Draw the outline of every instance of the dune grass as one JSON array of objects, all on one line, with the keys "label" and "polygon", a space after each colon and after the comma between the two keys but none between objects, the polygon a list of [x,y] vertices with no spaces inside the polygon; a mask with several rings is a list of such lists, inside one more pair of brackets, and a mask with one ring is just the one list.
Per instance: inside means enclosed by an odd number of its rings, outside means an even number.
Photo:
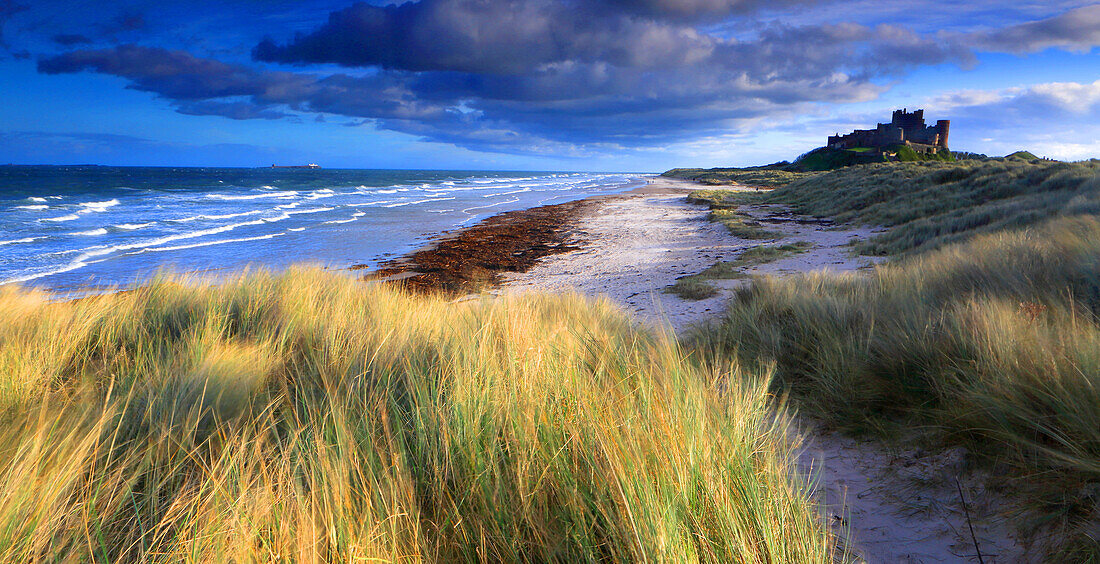
[{"label": "dune grass", "polygon": [[708,217],[708,221],[721,223],[733,236],[749,240],[766,240],[782,238],[782,233],[766,229],[749,215],[738,210],[738,205],[746,199],[746,193],[718,189],[716,190],[698,190],[690,192],[687,198],[688,203],[708,206],[710,210]]},{"label": "dune grass", "polygon": [[665,172],[662,176],[698,182],[702,184],[715,185],[729,185],[736,184],[764,188],[772,188],[785,185],[797,180],[813,176],[818,173],[794,172],[771,167],[752,167],[748,168],[714,168],[710,169],[684,168],[673,169]]},{"label": "dune grass", "polygon": [[741,268],[763,264],[775,261],[808,251],[815,245],[807,241],[795,241],[797,242],[776,245],[760,246],[753,247],[745,251],[733,262],[733,266]]},{"label": "dune grass", "polygon": [[922,432],[929,443],[963,445],[1007,482],[1001,485],[1025,492],[1033,504],[1029,509],[1046,523],[1061,522],[1067,531],[1058,561],[1081,561],[1100,558],[1100,317],[1100,220],[1095,217],[1064,217],[1033,228],[988,234],[876,268],[872,274],[829,275],[820,273],[780,279],[760,277],[734,300],[721,326],[699,329],[687,339],[702,355],[734,359],[743,364],[777,364],[776,389],[790,392],[802,408],[838,427],[862,432],[901,427]]},{"label": "dune grass", "polygon": [[775,261],[804,252],[812,248],[814,244],[803,241],[788,244],[752,247],[746,250],[734,261],[719,261],[698,274],[681,277],[673,284],[664,290],[687,300],[699,300],[717,296],[718,290],[708,282],[714,280],[748,278],[745,268]]},{"label": "dune grass", "polygon": [[797,213],[834,218],[839,222],[891,227],[889,231],[860,244],[856,249],[863,254],[880,255],[914,254],[968,239],[976,235],[1037,225],[1050,218],[1100,214],[1100,160],[1071,163],[1008,158],[984,161],[970,160],[956,162],[886,163],[847,168],[800,180],[765,194],[743,194],[741,200],[787,204]]},{"label": "dune grass", "polygon": [[510,561],[833,562],[831,541],[792,470],[786,418],[768,389],[768,370],[711,369],[692,362],[670,337],[641,332],[612,305],[569,296],[513,298],[451,304],[314,270],[294,269],[278,276],[257,271],[215,284],[167,276],[127,293],[56,304],[33,292],[0,287],[0,500],[0,561]]},{"label": "dune grass", "polygon": [[[701,272],[700,274],[681,277],[664,289],[665,292],[673,294],[683,299],[697,301],[713,297],[718,294],[719,290],[712,285],[707,281],[715,278],[704,276]],[[722,263],[718,263],[714,266],[717,266]]]}]

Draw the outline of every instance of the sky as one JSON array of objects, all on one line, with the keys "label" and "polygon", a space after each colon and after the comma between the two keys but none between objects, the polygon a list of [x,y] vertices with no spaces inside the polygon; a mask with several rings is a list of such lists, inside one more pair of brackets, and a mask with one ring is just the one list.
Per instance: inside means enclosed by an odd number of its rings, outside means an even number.
[{"label": "sky", "polygon": [[748,166],[788,160],[823,144],[827,136],[889,120],[891,110],[924,108],[927,120],[951,119],[951,149],[999,156],[1023,149],[1067,161],[1100,156],[1100,4],[1069,0],[1032,1],[976,0],[420,0],[416,1],[166,0],[0,0],[0,164],[85,164],[172,166],[260,166],[314,162],[330,168],[659,171],[674,167]]}]

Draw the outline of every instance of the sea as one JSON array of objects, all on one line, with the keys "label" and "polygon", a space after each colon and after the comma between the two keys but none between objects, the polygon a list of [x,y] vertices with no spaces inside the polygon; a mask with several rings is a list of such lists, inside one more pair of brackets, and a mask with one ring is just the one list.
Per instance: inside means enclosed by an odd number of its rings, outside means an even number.
[{"label": "sea", "polygon": [[645,184],[645,174],[620,173],[262,168],[161,168],[82,166],[0,166],[0,285],[19,284],[70,296],[138,285],[160,270],[218,276],[250,266],[276,270],[305,263],[338,269],[360,264],[370,268],[422,246],[437,233],[470,225],[496,213],[627,191]]}]

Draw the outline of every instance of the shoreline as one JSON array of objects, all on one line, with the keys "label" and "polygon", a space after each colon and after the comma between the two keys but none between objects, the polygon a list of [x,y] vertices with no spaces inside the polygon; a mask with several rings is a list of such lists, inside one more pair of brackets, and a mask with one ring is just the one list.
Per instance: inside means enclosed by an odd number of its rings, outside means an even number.
[{"label": "shoreline", "polygon": [[[645,178],[646,184],[621,193],[597,195],[573,201],[499,213],[491,216],[473,225],[436,234],[425,247],[384,262],[364,275],[366,279],[401,283],[416,292],[467,293],[502,287],[508,274],[527,272],[545,257],[580,250],[591,242],[578,232],[579,223],[607,202],[648,194],[690,190],[653,186],[654,178]],[[367,265],[358,264],[348,268],[353,271],[369,269]]]},{"label": "shoreline", "polygon": [[[646,178],[648,184],[622,193],[592,196],[581,200],[501,213],[468,227],[437,235],[429,245],[387,262],[364,275],[366,279],[400,283],[417,292],[465,295],[486,292],[492,295],[577,292],[592,298],[607,297],[650,326],[670,325],[677,334],[691,326],[713,320],[725,310],[725,302],[755,274],[787,274],[820,270],[847,271],[870,267],[877,259],[849,256],[849,241],[872,236],[877,230],[866,228],[841,228],[799,221],[776,206],[743,206],[746,211],[780,235],[772,240],[749,240],[735,237],[722,224],[709,221],[706,206],[686,202],[687,193],[708,187],[689,181],[657,176]],[[687,300],[663,291],[681,278],[695,275],[721,261],[732,261],[751,248],[798,241],[809,243],[811,251],[745,268],[743,277],[711,281],[717,294],[702,300]],[[755,188],[735,185],[726,188],[749,191]]]}]

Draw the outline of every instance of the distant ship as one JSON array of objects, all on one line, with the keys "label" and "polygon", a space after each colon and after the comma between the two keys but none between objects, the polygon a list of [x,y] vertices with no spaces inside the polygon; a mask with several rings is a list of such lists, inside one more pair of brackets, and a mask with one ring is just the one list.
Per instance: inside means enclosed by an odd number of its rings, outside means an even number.
[{"label": "distant ship", "polygon": [[320,169],[321,167],[320,165],[313,163],[305,165],[278,165],[272,164],[270,168],[299,168],[316,169]]}]

